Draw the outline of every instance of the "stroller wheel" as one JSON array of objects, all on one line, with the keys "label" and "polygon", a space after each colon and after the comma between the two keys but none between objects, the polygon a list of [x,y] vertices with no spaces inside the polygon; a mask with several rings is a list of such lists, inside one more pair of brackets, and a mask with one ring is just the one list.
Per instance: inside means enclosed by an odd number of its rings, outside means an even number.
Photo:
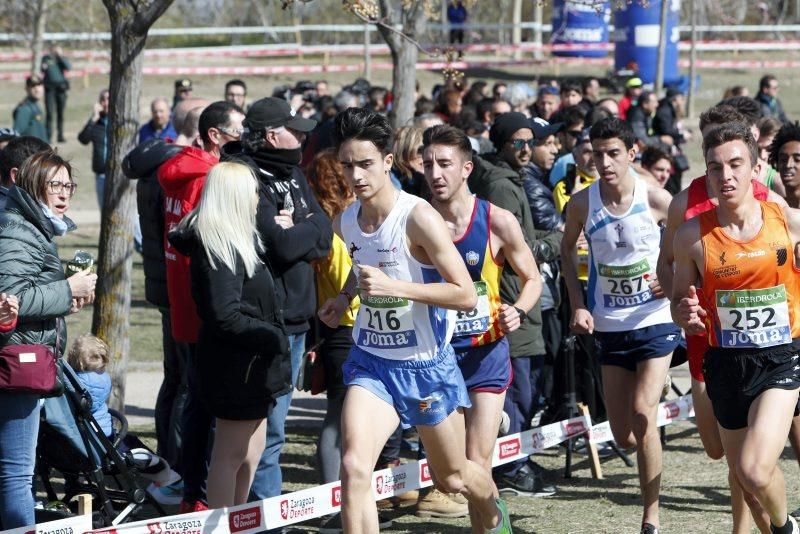
[{"label": "stroller wheel", "polygon": [[146,494],[144,490],[140,489],[136,489],[133,493],[133,501],[137,504],[142,504],[145,502],[146,498]]}]

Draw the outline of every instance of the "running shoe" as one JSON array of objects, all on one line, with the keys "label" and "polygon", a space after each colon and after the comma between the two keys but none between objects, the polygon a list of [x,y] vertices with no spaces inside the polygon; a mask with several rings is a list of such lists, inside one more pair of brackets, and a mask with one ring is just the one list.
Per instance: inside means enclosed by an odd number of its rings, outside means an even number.
[{"label": "running shoe", "polygon": [[183,480],[179,479],[178,481],[172,484],[163,486],[153,482],[148,486],[147,491],[159,504],[173,506],[177,505],[182,501],[183,487]]},{"label": "running shoe", "polygon": [[493,533],[502,534],[513,534],[509,515],[506,504],[502,499],[497,498],[495,501],[496,505],[501,516],[500,519],[500,524],[496,528],[492,530]]},{"label": "running shoe", "polygon": [[557,490],[553,485],[545,483],[541,476],[535,473],[532,467],[527,462],[512,476],[502,474],[498,475],[495,480],[498,491],[501,496],[518,496],[541,497],[551,496],[555,494]]},{"label": "running shoe", "polygon": [[658,534],[658,528],[653,525],[649,523],[643,523],[640,532],[640,534]]}]

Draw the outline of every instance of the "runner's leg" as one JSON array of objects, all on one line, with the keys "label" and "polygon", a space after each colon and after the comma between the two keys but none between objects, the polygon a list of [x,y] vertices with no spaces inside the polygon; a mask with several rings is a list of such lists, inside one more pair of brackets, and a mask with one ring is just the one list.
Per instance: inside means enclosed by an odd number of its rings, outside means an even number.
[{"label": "runner's leg", "polygon": [[[741,454],[741,450],[747,428],[732,430],[723,429],[720,425],[719,429],[721,438],[724,448],[729,470],[729,483],[733,489],[734,484],[742,494],[742,498],[749,509],[749,511],[755,519],[758,527],[762,534],[769,534],[770,530],[769,525],[769,516],[766,514],[755,496],[743,490],[736,475],[737,469],[737,460]],[[750,530],[744,530],[742,525],[740,532],[749,534]],[[734,517],[734,529],[736,525],[736,517]],[[734,508],[733,512],[735,515],[738,511]],[[735,529],[733,534],[738,534]]]},{"label": "runner's leg", "polygon": [[342,411],[342,509],[343,529],[345,533],[369,533],[378,532],[379,528],[377,510],[372,493],[372,477],[373,469],[385,442],[398,426],[399,418],[394,407],[361,386],[355,385],[348,388]]},{"label": "runner's leg", "polygon": [[798,390],[770,389],[761,394],[751,405],[748,415],[748,426],[737,461],[736,475],[743,488],[756,496],[770,517],[772,524],[779,527],[785,523],[787,516],[787,508],[785,484],[783,476],[778,466],[778,461],[783,450],[791,423],[793,414],[798,398]]},{"label": "runner's leg", "polygon": [[609,423],[616,443],[623,448],[629,448],[636,445],[632,432],[631,423],[631,410],[633,403],[633,396],[636,380],[636,373],[615,365],[601,365],[605,405]]},{"label": "runner's leg", "polygon": [[644,508],[641,522],[659,526],[659,498],[662,467],[662,448],[657,423],[657,411],[666,375],[669,369],[671,354],[638,362],[631,417],[632,429],[637,445],[637,464]]},{"label": "runner's leg", "polygon": [[[499,394],[488,392],[476,392],[470,392],[472,407],[465,411],[466,433],[466,458],[484,468],[491,476],[491,462],[505,396],[505,391]],[[484,528],[476,507],[470,504],[470,518],[473,534],[484,534]],[[498,497],[497,488],[492,484],[493,496]]]},{"label": "runner's leg", "polygon": [[466,444],[464,415],[460,410],[456,410],[440,423],[434,426],[419,425],[417,428],[426,451],[430,467],[440,488],[447,493],[462,493],[476,510],[484,528],[489,529],[496,527],[501,518],[495,500],[496,490],[490,474],[485,468],[467,458],[464,453]]},{"label": "runner's leg", "polygon": [[691,389],[693,402],[695,413],[695,420],[699,435],[705,451],[710,458],[715,460],[723,458],[724,453],[717,423],[710,400],[707,393],[705,382],[692,378],[691,383]]}]

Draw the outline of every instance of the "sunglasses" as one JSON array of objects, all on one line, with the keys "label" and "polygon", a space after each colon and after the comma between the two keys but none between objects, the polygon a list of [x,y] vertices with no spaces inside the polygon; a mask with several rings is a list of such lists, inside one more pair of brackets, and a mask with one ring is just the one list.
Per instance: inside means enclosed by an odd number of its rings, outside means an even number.
[{"label": "sunglasses", "polygon": [[514,149],[518,151],[523,149],[527,145],[530,149],[534,148],[536,144],[536,140],[532,138],[532,139],[527,140],[520,139],[512,140],[507,141]]}]

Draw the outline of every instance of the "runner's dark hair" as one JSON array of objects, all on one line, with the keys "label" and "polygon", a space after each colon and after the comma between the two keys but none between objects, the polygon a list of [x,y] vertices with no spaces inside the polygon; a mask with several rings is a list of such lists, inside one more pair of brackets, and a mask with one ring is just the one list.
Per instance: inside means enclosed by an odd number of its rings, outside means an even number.
[{"label": "runner's dark hair", "polygon": [[472,148],[468,137],[464,131],[451,125],[441,124],[430,127],[423,132],[423,147],[426,148],[432,145],[450,146],[459,150],[466,161],[472,161]]},{"label": "runner's dark hair", "polygon": [[337,148],[346,141],[350,140],[371,141],[384,156],[390,152],[392,145],[392,128],[387,118],[383,115],[364,108],[349,108],[339,113],[334,120],[334,125],[332,133],[334,144]]},{"label": "runner's dark hair", "polygon": [[777,170],[779,153],[783,145],[789,142],[796,141],[800,142],[800,123],[795,122],[783,124],[775,136],[769,148],[769,156],[768,163]]},{"label": "runner's dark hair", "polygon": [[616,138],[622,140],[628,150],[632,149],[636,141],[635,135],[629,123],[617,117],[610,117],[601,120],[591,126],[590,133],[590,139],[593,141],[600,139],[606,140]]}]

